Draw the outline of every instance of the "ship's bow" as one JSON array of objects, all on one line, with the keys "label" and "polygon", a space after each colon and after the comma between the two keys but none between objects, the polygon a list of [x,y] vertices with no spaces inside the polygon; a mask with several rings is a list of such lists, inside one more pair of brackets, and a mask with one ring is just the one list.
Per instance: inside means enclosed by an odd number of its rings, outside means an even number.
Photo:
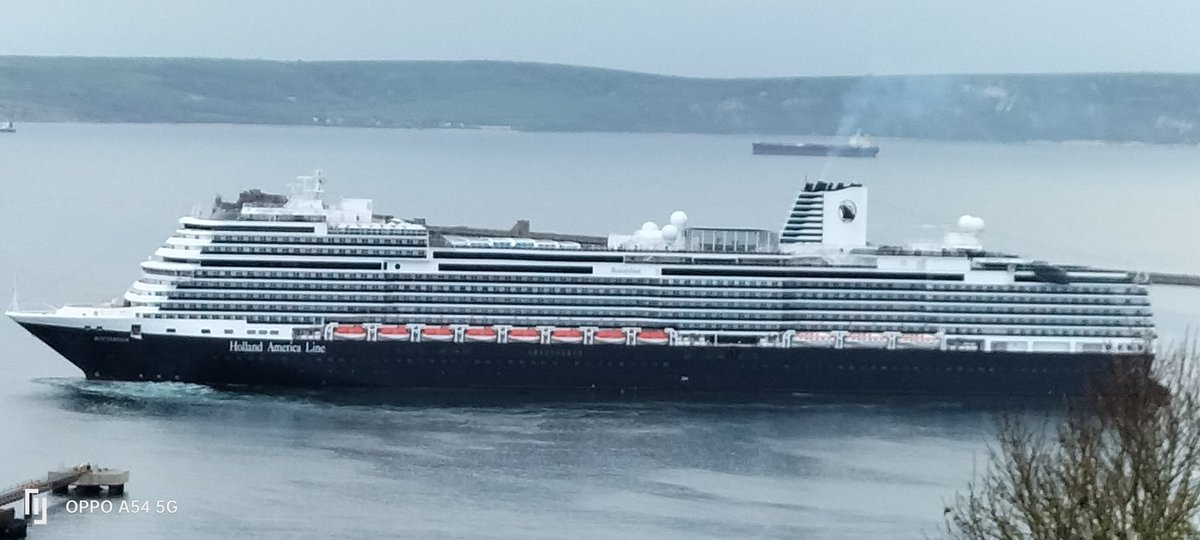
[{"label": "ship's bow", "polygon": [[86,317],[63,309],[45,312],[19,311],[6,312],[7,316],[83,371],[88,378],[108,378],[104,374],[116,372],[121,358],[128,358],[130,343],[129,324],[121,322],[123,318],[105,318],[99,316],[99,309],[96,316]]}]

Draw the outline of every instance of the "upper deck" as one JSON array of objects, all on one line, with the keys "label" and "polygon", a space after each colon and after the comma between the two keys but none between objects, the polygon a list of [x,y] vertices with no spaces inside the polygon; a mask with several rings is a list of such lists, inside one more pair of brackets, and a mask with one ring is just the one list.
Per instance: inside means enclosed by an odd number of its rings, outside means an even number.
[{"label": "upper deck", "polygon": [[[752,267],[764,270],[748,272],[765,276],[801,275],[787,269],[863,269],[880,273],[969,274],[986,281],[1007,282],[1022,280],[1060,281],[1071,278],[1063,270],[1013,255],[984,250],[977,237],[983,221],[966,215],[959,222],[959,231],[948,234],[943,244],[905,247],[869,245],[865,238],[867,210],[866,188],[859,184],[808,182],[799,194],[782,232],[756,228],[691,226],[686,213],[676,210],[662,228],[649,220],[631,234],[612,234],[607,237],[531,231],[528,221],[519,221],[511,230],[429,226],[421,219],[405,220],[375,213],[370,199],[344,199],[332,204],[324,200],[323,178],[318,174],[299,178],[290,196],[269,194],[256,189],[241,193],[236,201],[224,202],[218,196],[208,216],[182,217],[180,234],[170,240],[164,262],[180,258],[176,250],[205,252],[224,259],[245,256],[279,256],[394,255],[381,247],[403,246],[422,250],[406,250],[398,256],[431,259],[490,259],[503,261],[605,263],[624,265],[705,267],[705,274],[721,275],[720,267]],[[372,250],[263,249],[261,244],[372,244],[381,248]],[[1092,272],[1073,268],[1072,276],[1089,281],[1129,281],[1129,274],[1121,272]],[[244,247],[220,247],[215,244],[240,244]]]}]

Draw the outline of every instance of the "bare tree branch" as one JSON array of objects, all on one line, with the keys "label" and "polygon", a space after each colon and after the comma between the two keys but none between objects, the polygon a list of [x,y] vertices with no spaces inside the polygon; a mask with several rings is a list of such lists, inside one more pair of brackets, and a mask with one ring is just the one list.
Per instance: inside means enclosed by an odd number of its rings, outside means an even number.
[{"label": "bare tree branch", "polygon": [[1034,422],[1030,417],[1010,414],[998,419],[997,442],[989,450],[987,467],[946,510],[944,534],[949,538],[965,540],[1139,539],[1200,539],[1200,375],[1196,351],[1186,346],[1158,357],[1153,371],[1147,358],[1130,362],[1097,382],[1087,394],[1067,402],[1066,410],[1053,425]]}]

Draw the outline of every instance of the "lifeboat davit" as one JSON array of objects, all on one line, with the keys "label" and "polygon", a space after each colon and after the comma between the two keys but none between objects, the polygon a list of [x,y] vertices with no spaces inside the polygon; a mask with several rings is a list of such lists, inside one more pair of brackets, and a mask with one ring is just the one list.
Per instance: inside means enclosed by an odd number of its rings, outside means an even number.
[{"label": "lifeboat davit", "polygon": [[663,330],[651,329],[649,330],[642,330],[637,333],[636,338],[637,343],[641,344],[664,345],[668,343],[669,339],[668,334]]},{"label": "lifeboat davit", "polygon": [[848,348],[886,348],[888,344],[888,338],[886,334],[880,333],[854,332],[846,335],[843,341],[844,346]]},{"label": "lifeboat davit", "polygon": [[465,330],[464,335],[464,341],[481,342],[495,342],[497,338],[497,334],[496,330],[490,327],[470,327]]},{"label": "lifeboat davit", "polygon": [[535,328],[511,328],[508,332],[508,341],[511,343],[538,343],[540,340],[540,331]]},{"label": "lifeboat davit", "polygon": [[624,331],[619,329],[598,329],[594,334],[594,343],[601,344],[624,344],[626,341],[626,335]]},{"label": "lifeboat davit", "polygon": [[797,332],[792,337],[792,345],[799,347],[819,347],[826,348],[833,347],[836,342],[836,336],[828,332]]},{"label": "lifeboat davit", "polygon": [[411,332],[407,326],[401,325],[381,325],[377,330],[376,336],[378,340],[385,341],[408,341],[411,337]]},{"label": "lifeboat davit", "polygon": [[454,337],[454,332],[450,327],[444,326],[426,326],[421,331],[422,340],[427,341],[434,341],[445,342],[452,341]]},{"label": "lifeboat davit", "polygon": [[553,343],[581,343],[583,339],[583,334],[581,330],[573,328],[566,328],[562,329],[556,329],[551,331],[550,340]]},{"label": "lifeboat davit", "polygon": [[897,339],[896,343],[898,348],[917,349],[931,349],[938,348],[941,343],[941,339],[936,334],[902,334]]},{"label": "lifeboat davit", "polygon": [[332,334],[334,339],[343,340],[365,340],[367,335],[366,329],[360,325],[338,325],[334,327]]}]

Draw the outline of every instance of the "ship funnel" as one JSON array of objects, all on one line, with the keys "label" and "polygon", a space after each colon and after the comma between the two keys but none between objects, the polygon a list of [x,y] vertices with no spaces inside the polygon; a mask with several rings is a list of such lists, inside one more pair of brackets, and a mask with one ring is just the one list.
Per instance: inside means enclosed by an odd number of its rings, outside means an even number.
[{"label": "ship funnel", "polygon": [[867,203],[867,188],[861,184],[819,181],[807,183],[802,191],[798,194],[790,215],[782,231],[780,241],[785,244],[818,244],[839,247],[861,247],[866,245]]}]

